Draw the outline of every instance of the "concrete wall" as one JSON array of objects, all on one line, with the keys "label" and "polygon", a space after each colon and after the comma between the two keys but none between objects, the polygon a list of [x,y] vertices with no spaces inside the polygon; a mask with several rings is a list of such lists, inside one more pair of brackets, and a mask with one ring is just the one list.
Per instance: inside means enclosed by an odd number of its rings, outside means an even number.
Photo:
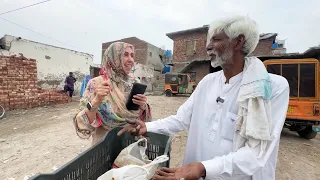
[{"label": "concrete wall", "polygon": [[146,84],[147,86],[147,90],[145,90],[149,92],[152,91],[159,85],[161,73],[154,70],[152,66],[148,66],[137,63],[135,63],[134,73],[133,71],[133,73],[135,77],[139,77],[142,83]]},{"label": "concrete wall", "polygon": [[159,48],[151,44],[147,44],[148,48],[147,61],[147,65],[149,66],[153,66],[156,71],[160,71],[161,72],[164,66],[159,55],[161,55],[164,59],[164,56],[163,51]]},{"label": "concrete wall", "polygon": [[85,76],[90,73],[89,69],[93,62],[93,55],[76,51],[48,45],[27,40],[23,39],[19,39],[16,37],[6,35],[3,39],[4,39],[9,51],[13,53],[18,55],[22,55],[28,58],[36,59],[38,72],[37,77],[39,86],[43,88],[57,88],[57,86],[60,90],[63,86],[65,77],[67,76],[70,71],[74,73],[78,81],[75,87],[75,93],[78,94],[81,84],[81,82]]}]

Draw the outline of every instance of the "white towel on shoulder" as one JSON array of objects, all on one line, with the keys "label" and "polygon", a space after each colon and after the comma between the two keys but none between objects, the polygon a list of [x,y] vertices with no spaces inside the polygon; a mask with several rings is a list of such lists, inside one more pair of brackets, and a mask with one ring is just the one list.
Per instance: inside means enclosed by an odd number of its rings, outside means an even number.
[{"label": "white towel on shoulder", "polygon": [[[246,139],[249,146],[254,146],[260,145],[261,150],[259,156],[261,156],[271,138],[272,119],[271,118],[271,86],[270,77],[262,61],[255,57],[246,57],[245,61],[243,78],[241,83],[238,97],[237,102],[239,106],[238,117],[239,118],[237,122],[236,129],[242,137]],[[240,149],[243,144],[236,144],[236,149]]]}]

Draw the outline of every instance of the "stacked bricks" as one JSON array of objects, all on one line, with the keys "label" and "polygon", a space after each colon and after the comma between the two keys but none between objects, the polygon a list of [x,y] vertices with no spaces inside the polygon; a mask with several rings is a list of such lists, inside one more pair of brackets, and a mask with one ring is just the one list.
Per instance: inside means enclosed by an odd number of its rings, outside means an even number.
[{"label": "stacked bricks", "polygon": [[47,89],[41,89],[37,84],[37,73],[36,60],[32,59],[28,59],[22,56],[19,57],[15,56],[0,56],[0,104],[3,104],[8,110],[19,109],[33,108],[35,107],[53,104],[62,104],[68,102],[68,96],[63,92],[55,90]]}]

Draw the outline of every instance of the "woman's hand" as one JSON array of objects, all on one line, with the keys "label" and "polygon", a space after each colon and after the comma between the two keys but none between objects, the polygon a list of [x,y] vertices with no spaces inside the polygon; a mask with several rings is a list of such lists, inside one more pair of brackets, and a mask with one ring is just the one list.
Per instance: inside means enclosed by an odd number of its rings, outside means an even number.
[{"label": "woman's hand", "polygon": [[94,102],[98,104],[100,104],[103,100],[105,96],[109,95],[110,91],[110,80],[106,80],[104,81],[96,87],[95,92]]},{"label": "woman's hand", "polygon": [[140,106],[140,109],[144,111],[145,110],[146,110],[147,101],[147,97],[143,94],[136,94],[138,95],[134,95],[132,100],[134,104],[136,104]]}]

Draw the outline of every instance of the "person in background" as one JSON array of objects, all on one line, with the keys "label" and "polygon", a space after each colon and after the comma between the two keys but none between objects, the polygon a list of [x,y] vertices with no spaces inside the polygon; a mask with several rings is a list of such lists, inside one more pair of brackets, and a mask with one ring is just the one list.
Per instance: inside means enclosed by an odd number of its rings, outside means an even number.
[{"label": "person in background", "polygon": [[115,127],[124,126],[126,118],[137,121],[146,122],[151,120],[151,111],[150,107],[147,103],[147,98],[145,95],[141,94],[134,96],[133,103],[137,104],[141,107],[136,111],[131,111],[126,108],[126,103],[134,82],[141,82],[136,78],[132,77],[131,70],[134,65],[134,47],[133,45],[121,42],[116,42],[111,44],[105,52],[103,58],[101,65],[101,75],[90,80],[80,101],[80,110],[76,115],[74,119],[74,123],[77,135],[84,140],[92,137],[92,145],[93,145],[102,140],[102,139],[108,131]]},{"label": "person in background", "polygon": [[216,67],[221,66],[222,70],[205,76],[199,83],[189,99],[178,109],[177,114],[160,120],[147,123],[128,120],[129,125],[122,129],[118,134],[128,131],[137,135],[142,135],[148,132],[152,132],[168,134],[175,134],[184,130],[188,132],[187,142],[183,166],[176,168],[161,168],[153,178],[159,180],[196,180],[200,178],[211,180],[219,179],[228,180],[275,180],[275,172],[281,131],[283,127],[289,102],[289,86],[287,80],[280,76],[268,73],[263,63],[257,57],[247,57],[257,46],[259,39],[259,33],[255,22],[247,17],[238,17],[219,19],[211,24],[208,33],[206,50],[211,59],[211,66]]},{"label": "person in background", "polygon": [[88,83],[91,78],[91,76],[90,75],[86,75],[82,82],[81,88],[80,91],[80,97],[83,97],[83,95]]},{"label": "person in background", "polygon": [[69,102],[73,101],[72,100],[72,98],[74,91],[74,85],[76,81],[76,79],[73,75],[73,72],[69,72],[69,76],[66,77],[65,82],[64,90],[67,92],[68,92],[69,98]]}]

